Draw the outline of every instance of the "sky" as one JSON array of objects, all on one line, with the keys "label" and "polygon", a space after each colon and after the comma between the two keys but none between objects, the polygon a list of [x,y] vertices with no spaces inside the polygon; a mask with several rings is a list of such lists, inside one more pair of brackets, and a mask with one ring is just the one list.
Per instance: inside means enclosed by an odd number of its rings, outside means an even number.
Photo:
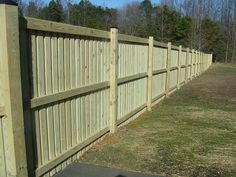
[{"label": "sky", "polygon": [[[115,8],[119,8],[128,3],[136,1],[137,2],[141,2],[144,0],[90,0],[91,3],[98,6],[106,7]],[[47,3],[51,0],[41,0],[39,1],[44,3],[42,4],[49,4]],[[156,4],[160,1],[158,0],[151,0],[153,4]],[[27,3],[31,0],[23,0],[23,2]],[[72,0],[72,2],[78,2],[81,0]],[[62,0],[65,1],[67,0]]]},{"label": "sky", "polygon": [[[92,3],[100,6],[113,8],[117,8],[121,7],[127,3],[129,3],[135,1],[142,2],[142,0],[90,0],[91,3],[92,1]],[[159,2],[159,0],[151,0],[154,4]]]}]

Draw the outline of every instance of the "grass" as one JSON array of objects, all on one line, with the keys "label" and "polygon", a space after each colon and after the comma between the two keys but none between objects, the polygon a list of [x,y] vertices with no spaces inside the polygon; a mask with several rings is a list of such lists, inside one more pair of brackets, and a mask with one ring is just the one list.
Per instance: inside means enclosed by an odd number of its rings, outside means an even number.
[{"label": "grass", "polygon": [[217,64],[213,66],[205,73],[184,86],[170,97],[155,107],[151,113],[146,113],[138,119],[120,129],[116,134],[110,135],[94,147],[82,157],[81,161],[91,163],[119,168],[164,176],[215,177],[236,177],[236,66],[224,65]]}]

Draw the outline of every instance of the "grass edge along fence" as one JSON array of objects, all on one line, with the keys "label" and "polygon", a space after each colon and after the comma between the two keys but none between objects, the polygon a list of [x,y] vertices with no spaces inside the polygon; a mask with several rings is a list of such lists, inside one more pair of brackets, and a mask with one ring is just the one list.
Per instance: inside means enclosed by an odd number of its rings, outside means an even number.
[{"label": "grass edge along fence", "polygon": [[211,65],[211,55],[195,50],[158,42],[151,37],[147,39],[117,33],[118,29],[112,28],[110,32],[48,21],[25,17],[18,18],[18,6],[12,2],[0,3],[0,20],[1,24],[0,35],[0,78],[1,82],[0,89],[0,176],[6,177],[13,176],[21,177],[30,176],[52,176],[60,171],[77,159],[99,139],[109,132],[116,133],[117,127],[134,119],[146,110],[151,111],[153,105],[169,95],[186,83],[202,73]]}]

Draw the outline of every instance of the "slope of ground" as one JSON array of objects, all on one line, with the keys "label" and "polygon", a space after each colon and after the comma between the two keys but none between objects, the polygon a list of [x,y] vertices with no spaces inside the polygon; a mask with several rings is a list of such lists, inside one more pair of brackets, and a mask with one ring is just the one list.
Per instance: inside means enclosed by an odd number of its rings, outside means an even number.
[{"label": "slope of ground", "polygon": [[230,65],[216,64],[206,72],[183,87],[160,104],[153,108],[152,113],[146,113],[141,117],[128,125],[121,128],[116,134],[108,136],[83,156],[81,160],[83,162],[119,168],[164,176],[218,177],[229,176],[236,176],[236,65]]}]

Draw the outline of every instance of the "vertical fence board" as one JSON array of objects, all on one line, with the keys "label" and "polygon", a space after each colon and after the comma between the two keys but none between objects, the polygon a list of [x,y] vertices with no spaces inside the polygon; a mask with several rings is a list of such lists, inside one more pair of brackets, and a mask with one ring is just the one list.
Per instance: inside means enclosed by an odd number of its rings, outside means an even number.
[{"label": "vertical fence board", "polygon": [[5,153],[4,141],[3,132],[2,121],[0,118],[0,176],[5,177],[7,177],[6,160]]},{"label": "vertical fence board", "polygon": [[[99,37],[74,34],[64,34],[61,32],[27,29],[30,48],[28,49],[32,72],[29,74],[31,78],[31,98],[30,102],[58,94],[63,94],[80,89],[86,86],[93,87],[98,84],[105,83],[111,83],[101,89],[77,95],[31,108],[30,111],[35,122],[33,133],[35,138],[34,147],[36,163],[36,176],[52,176],[80,157],[96,140],[91,138],[96,137],[99,133],[104,132],[98,138],[106,133],[110,129],[112,133],[116,131],[117,126],[134,119],[146,109],[146,104],[149,111],[155,102],[166,95],[167,97],[181,84],[205,71],[210,65],[210,55],[205,54],[192,50],[193,52],[178,50],[174,46],[171,50],[171,43],[168,43],[168,49],[164,46],[155,46],[153,39],[141,43],[136,41],[119,39],[118,31],[112,28],[110,38],[103,38]],[[0,156],[0,174],[4,172],[4,156]],[[0,152],[4,151],[2,147],[1,130],[1,123],[0,125]],[[143,77],[138,77],[140,73]]]},{"label": "vertical fence board", "polygon": [[153,37],[149,37],[149,45],[148,60],[148,88],[147,103],[148,111],[151,111],[152,103],[152,87],[153,83],[152,85],[153,77],[152,79],[153,63]]}]

